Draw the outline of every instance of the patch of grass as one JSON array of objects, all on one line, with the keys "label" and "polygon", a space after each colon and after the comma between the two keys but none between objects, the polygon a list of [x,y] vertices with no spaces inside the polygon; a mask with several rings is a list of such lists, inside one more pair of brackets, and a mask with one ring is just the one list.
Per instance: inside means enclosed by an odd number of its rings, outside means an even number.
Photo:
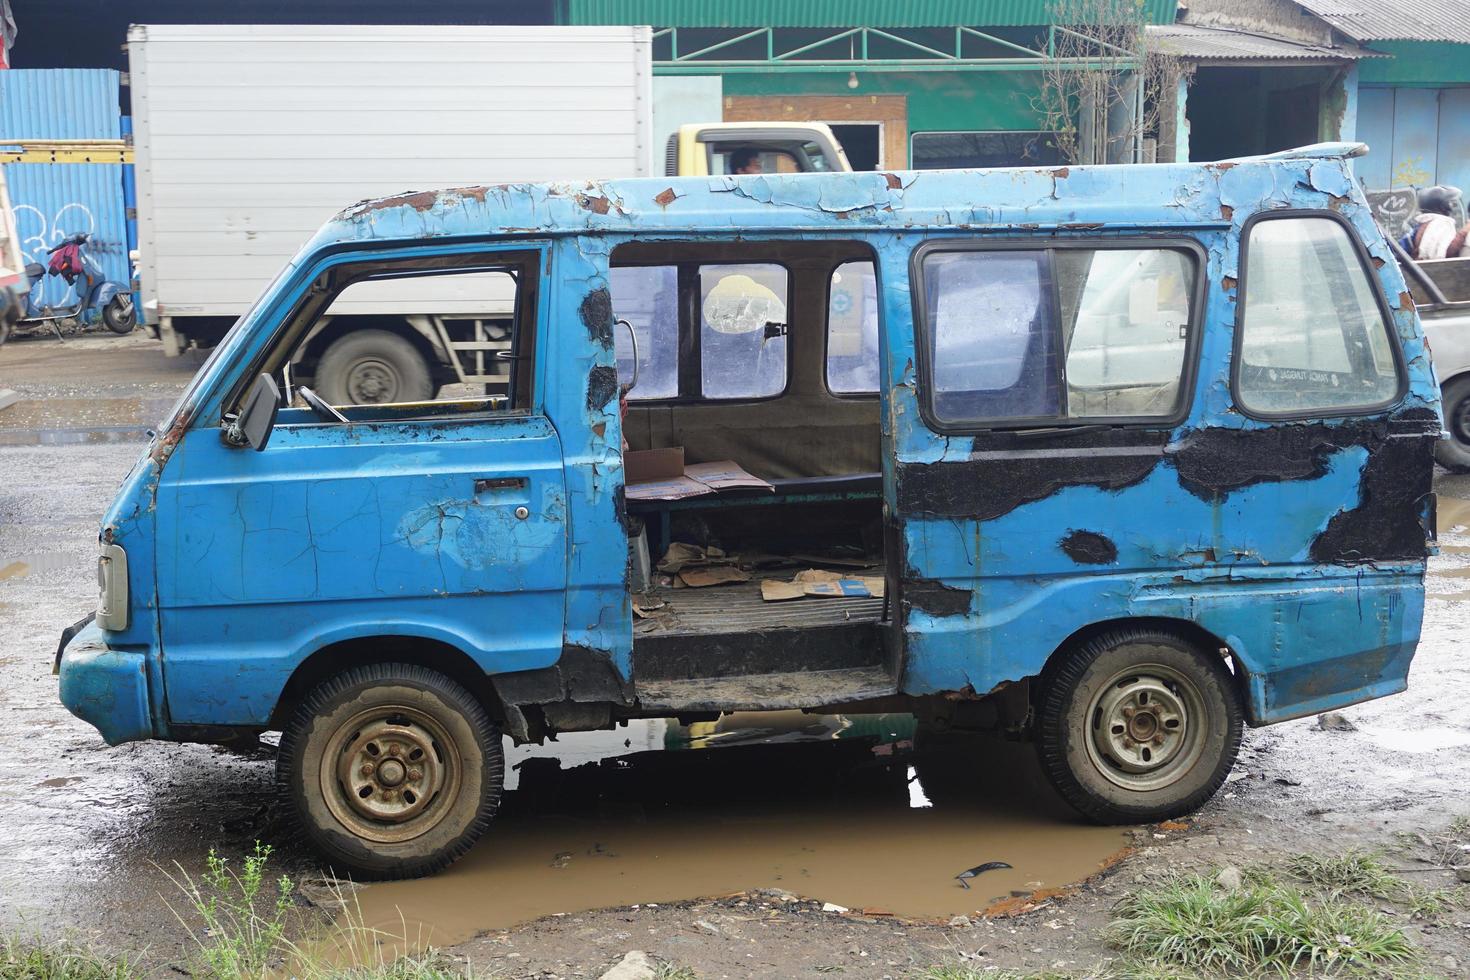
[{"label": "patch of grass", "polygon": [[1286,870],[1295,877],[1320,889],[1333,898],[1351,894],[1391,901],[1404,897],[1408,883],[1397,877],[1374,855],[1358,851],[1350,851],[1335,857],[1324,857],[1308,854],[1299,854],[1286,863]]},{"label": "patch of grass", "polygon": [[143,975],[125,959],[106,956],[73,944],[30,941],[8,936],[0,939],[0,980],[132,980]]},{"label": "patch of grass", "polygon": [[1385,914],[1353,903],[1311,900],[1297,888],[1253,880],[1238,890],[1226,891],[1208,877],[1187,874],[1143,890],[1120,901],[1115,919],[1103,932],[1110,945],[1151,966],[1236,974],[1273,971],[1285,974],[1300,970],[1327,972],[1411,964],[1417,957],[1413,945]]},{"label": "patch of grass", "polygon": [[660,963],[655,970],[655,980],[698,980],[697,974],[690,968],[666,963]]},{"label": "patch of grass", "polygon": [[331,968],[313,967],[306,971],[306,976],[331,977],[335,980],[472,980],[472,974],[464,967],[451,964],[436,952],[431,951],[427,953],[402,957],[386,964],[364,968]]}]

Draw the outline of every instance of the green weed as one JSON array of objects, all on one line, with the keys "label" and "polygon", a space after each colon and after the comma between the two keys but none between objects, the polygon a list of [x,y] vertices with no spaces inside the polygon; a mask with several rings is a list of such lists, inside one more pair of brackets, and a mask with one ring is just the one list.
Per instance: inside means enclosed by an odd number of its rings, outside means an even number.
[{"label": "green weed", "polygon": [[1225,891],[1207,877],[1187,874],[1124,898],[1104,935],[1110,945],[1151,966],[1180,968],[1202,972],[1247,973],[1308,971],[1335,972],[1412,963],[1416,954],[1409,940],[1383,913],[1359,905],[1332,901],[1311,902],[1299,889],[1252,880],[1239,890]]}]

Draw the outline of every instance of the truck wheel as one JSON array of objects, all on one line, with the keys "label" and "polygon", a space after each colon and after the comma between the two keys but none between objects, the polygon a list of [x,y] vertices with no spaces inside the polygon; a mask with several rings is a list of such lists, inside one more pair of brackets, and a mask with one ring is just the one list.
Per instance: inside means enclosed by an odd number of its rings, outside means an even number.
[{"label": "truck wheel", "polygon": [[378,329],[366,329],[345,334],[330,345],[319,361],[314,385],[326,401],[334,405],[353,405],[424,401],[432,397],[433,389],[429,368],[419,351],[410,341],[392,332]]},{"label": "truck wheel", "polygon": [[1444,468],[1457,473],[1470,472],[1470,376],[1464,376],[1453,380],[1442,388],[1443,409],[1448,438],[1435,443],[1435,458]]},{"label": "truck wheel", "polygon": [[1162,630],[1134,628],[1109,632],[1088,642],[1045,675],[1037,714],[1038,750],[1044,772],[1061,795],[1085,816],[1099,823],[1148,823],[1193,812],[1214,794],[1223,783],[1238,754],[1244,715],[1222,659]]},{"label": "truck wheel", "polygon": [[277,780],[306,835],[335,868],[366,878],[415,877],[436,872],[464,854],[483,832],[497,811],[503,783],[504,759],[499,732],[478,700],[454,680],[424,667],[402,664],[373,664],[355,668],[324,681],[301,703],[283,732],[278,754]]},{"label": "truck wheel", "polygon": [[115,296],[107,303],[102,312],[102,317],[105,325],[113,333],[123,335],[130,333],[136,325],[136,311],[132,295],[124,293]]}]

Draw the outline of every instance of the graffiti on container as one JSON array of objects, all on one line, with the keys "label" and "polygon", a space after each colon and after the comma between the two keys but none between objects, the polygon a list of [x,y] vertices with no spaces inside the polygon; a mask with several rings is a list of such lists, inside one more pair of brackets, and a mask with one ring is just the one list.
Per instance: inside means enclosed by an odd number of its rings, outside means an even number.
[{"label": "graffiti on container", "polygon": [[[28,204],[15,204],[12,209],[17,231],[17,238],[26,263],[38,263],[44,266],[50,261],[47,252],[69,236],[78,233],[95,234],[97,223],[92,211],[83,203],[72,202],[63,205],[49,217],[39,208]],[[42,306],[60,306],[74,302],[73,289],[59,276],[46,275],[31,289],[39,291],[39,299]],[[95,251],[107,251],[106,243],[91,243]]]}]

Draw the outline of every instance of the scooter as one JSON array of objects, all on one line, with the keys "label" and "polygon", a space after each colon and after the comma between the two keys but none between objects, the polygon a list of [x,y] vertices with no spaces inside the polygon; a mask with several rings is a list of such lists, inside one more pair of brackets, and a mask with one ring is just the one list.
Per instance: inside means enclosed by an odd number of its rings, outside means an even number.
[{"label": "scooter", "polygon": [[[134,328],[137,319],[133,296],[125,284],[107,280],[100,265],[86,247],[90,234],[76,233],[47,251],[49,258],[47,266],[32,262],[25,267],[30,286],[25,311],[15,327],[19,329],[47,325],[61,338],[60,324],[70,321],[81,327],[92,327],[100,323],[116,334],[127,334]],[[75,291],[75,302],[65,306],[44,306],[40,304],[41,283],[46,275],[61,277]]]}]

